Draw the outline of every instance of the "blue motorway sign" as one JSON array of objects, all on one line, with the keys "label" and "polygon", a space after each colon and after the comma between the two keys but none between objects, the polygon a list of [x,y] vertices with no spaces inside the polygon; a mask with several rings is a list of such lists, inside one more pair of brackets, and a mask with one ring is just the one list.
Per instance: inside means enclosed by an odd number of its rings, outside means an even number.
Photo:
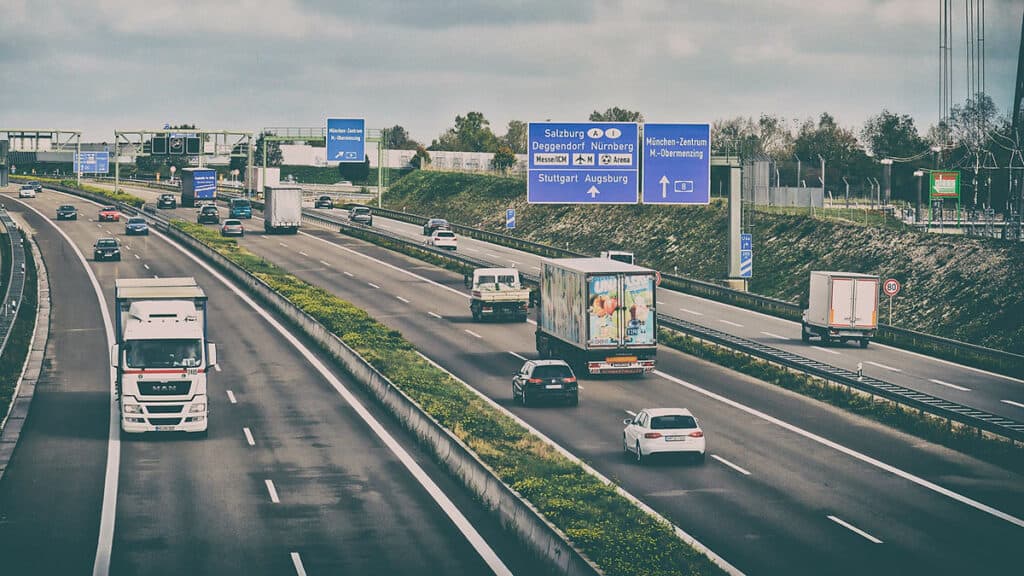
[{"label": "blue motorway sign", "polygon": [[636,123],[617,123],[590,122],[586,123],[529,123],[528,175],[528,203],[568,203],[635,204],[639,198],[639,154],[638,127]]},{"label": "blue motorway sign", "polygon": [[513,229],[516,227],[516,223],[515,210],[513,209],[506,209],[506,229]]},{"label": "blue motorway sign", "polygon": [[109,170],[109,152],[83,152],[74,154],[74,173],[107,173]]},{"label": "blue motorway sign", "polygon": [[752,250],[740,250],[740,277],[745,278],[750,278],[752,275]]},{"label": "blue motorway sign", "polygon": [[710,124],[644,124],[643,147],[643,204],[708,204],[710,200]]},{"label": "blue motorway sign", "polygon": [[740,249],[749,251],[752,250],[752,234],[748,233],[740,233]]},{"label": "blue motorway sign", "polygon": [[328,162],[365,162],[365,119],[328,118],[326,129],[326,158]]}]

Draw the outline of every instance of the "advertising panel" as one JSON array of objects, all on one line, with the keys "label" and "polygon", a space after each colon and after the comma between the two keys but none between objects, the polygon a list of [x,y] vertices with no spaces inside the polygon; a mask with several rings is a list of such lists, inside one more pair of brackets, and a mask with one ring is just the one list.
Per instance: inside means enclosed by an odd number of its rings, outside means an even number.
[{"label": "advertising panel", "polygon": [[652,307],[654,302],[655,279],[653,275],[647,274],[625,275],[623,285],[623,306],[628,316],[625,333],[624,344],[628,346],[633,345],[654,345],[656,334],[655,311]]},{"label": "advertising panel", "polygon": [[582,332],[579,311],[583,306],[579,301],[581,289],[581,281],[578,274],[560,267],[550,265],[545,263],[545,280],[541,300],[542,312],[540,316],[544,330],[563,339],[576,344],[582,344],[581,337]]},{"label": "advertising panel", "polygon": [[620,325],[619,323],[621,314],[617,311],[621,301],[619,279],[617,275],[596,275],[588,278],[588,344],[592,346],[614,346],[619,344]]}]

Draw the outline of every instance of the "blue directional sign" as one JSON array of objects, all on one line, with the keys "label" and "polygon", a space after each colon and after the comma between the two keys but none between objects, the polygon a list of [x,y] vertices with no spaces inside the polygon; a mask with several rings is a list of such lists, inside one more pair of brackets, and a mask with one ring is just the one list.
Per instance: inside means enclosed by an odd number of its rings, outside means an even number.
[{"label": "blue directional sign", "polygon": [[644,124],[643,149],[643,204],[708,204],[710,200],[710,124]]},{"label": "blue directional sign", "polygon": [[74,169],[75,173],[107,173],[109,170],[109,152],[83,152],[74,154]]},{"label": "blue directional sign", "polygon": [[364,162],[365,132],[365,119],[339,118],[328,118],[326,130],[326,158],[328,162]]},{"label": "blue directional sign", "polygon": [[638,128],[636,123],[612,123],[591,122],[587,123],[529,123],[528,173],[528,203],[569,203],[636,204],[639,197],[639,153]]},{"label": "blue directional sign", "polygon": [[740,277],[745,278],[750,278],[752,275],[752,235],[748,233],[740,233]]},{"label": "blue directional sign", "polygon": [[752,234],[748,233],[740,233],[740,250],[752,250]]},{"label": "blue directional sign", "polygon": [[514,229],[516,226],[516,218],[514,209],[506,209],[506,229]]}]

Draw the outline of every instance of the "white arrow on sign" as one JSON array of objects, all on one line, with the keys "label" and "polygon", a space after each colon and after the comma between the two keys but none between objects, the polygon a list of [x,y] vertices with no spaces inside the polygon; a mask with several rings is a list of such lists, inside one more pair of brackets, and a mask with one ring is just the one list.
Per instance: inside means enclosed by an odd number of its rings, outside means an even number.
[{"label": "white arrow on sign", "polygon": [[660,185],[661,183],[662,195],[663,199],[667,197],[667,185],[671,182],[664,174],[659,181]]},{"label": "white arrow on sign", "polygon": [[596,198],[596,195],[600,193],[600,191],[595,187],[597,186],[591,186],[587,193],[591,195],[592,199]]},{"label": "white arrow on sign", "polygon": [[341,158],[343,158],[345,153],[344,151],[339,151],[336,155],[335,157],[336,159]]}]

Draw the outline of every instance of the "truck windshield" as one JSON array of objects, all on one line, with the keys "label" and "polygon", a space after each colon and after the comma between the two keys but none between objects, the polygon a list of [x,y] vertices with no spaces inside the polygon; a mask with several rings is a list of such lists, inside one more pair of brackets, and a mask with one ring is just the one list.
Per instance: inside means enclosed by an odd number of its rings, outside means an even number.
[{"label": "truck windshield", "polygon": [[133,368],[172,368],[195,367],[200,366],[202,355],[200,340],[196,339],[171,339],[167,340],[132,340],[127,342],[125,349],[127,366]]},{"label": "truck windshield", "polygon": [[517,283],[516,275],[499,275],[496,277],[493,275],[481,275],[479,278],[478,284],[482,285],[493,284],[496,282],[503,285],[513,285]]}]

